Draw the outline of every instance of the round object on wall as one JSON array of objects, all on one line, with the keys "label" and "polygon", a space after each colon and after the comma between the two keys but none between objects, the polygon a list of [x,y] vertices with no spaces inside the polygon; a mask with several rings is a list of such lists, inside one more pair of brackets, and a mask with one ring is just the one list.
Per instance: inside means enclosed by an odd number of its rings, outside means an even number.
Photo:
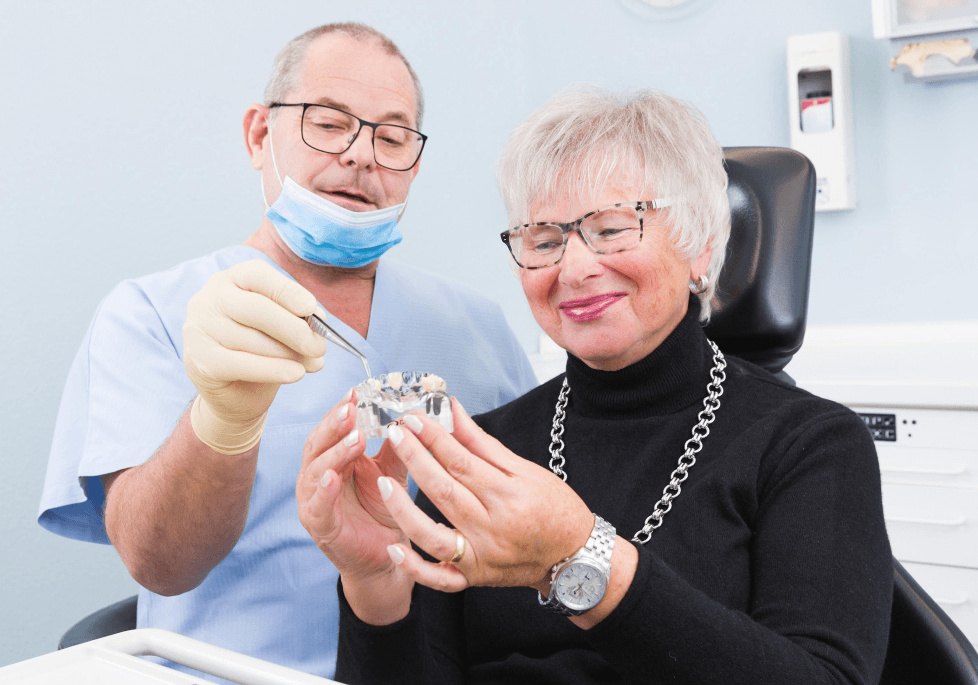
[{"label": "round object on wall", "polygon": [[658,21],[670,21],[685,18],[702,10],[711,4],[715,0],[621,0],[622,5],[632,13],[643,18]]}]

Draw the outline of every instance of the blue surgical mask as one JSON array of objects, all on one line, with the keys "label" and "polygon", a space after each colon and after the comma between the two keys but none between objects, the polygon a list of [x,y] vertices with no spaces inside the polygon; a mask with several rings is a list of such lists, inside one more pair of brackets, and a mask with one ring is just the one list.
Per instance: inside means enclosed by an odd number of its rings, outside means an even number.
[{"label": "blue surgical mask", "polygon": [[340,206],[300,186],[286,175],[284,184],[279,176],[272,148],[271,155],[276,174],[282,184],[282,190],[277,200],[269,207],[266,200],[266,215],[275,227],[285,244],[301,259],[317,265],[332,265],[349,268],[361,267],[374,261],[403,239],[397,225],[406,203],[368,212],[356,212]]}]

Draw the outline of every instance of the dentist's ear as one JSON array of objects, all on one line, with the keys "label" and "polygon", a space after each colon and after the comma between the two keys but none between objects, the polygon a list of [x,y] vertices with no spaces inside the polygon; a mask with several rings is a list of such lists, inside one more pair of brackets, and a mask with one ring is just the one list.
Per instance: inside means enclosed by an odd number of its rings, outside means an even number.
[{"label": "dentist's ear", "polygon": [[246,110],[243,120],[243,126],[245,141],[253,169],[263,171],[261,179],[261,191],[265,211],[270,207],[265,185],[265,170],[269,158],[279,187],[272,197],[273,202],[277,199],[284,186],[281,176],[277,167],[273,145],[271,112],[270,108],[258,103],[254,103]]},{"label": "dentist's ear", "polygon": [[254,103],[246,109],[242,124],[245,143],[251,162],[252,169],[261,170],[266,162],[265,156],[266,152],[266,139],[269,135],[270,129],[270,112],[269,108],[259,103]]}]

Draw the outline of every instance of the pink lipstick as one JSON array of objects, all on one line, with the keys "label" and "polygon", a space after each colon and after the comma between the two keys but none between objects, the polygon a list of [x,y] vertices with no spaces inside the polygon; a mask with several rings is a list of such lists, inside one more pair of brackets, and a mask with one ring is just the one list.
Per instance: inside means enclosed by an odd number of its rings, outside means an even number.
[{"label": "pink lipstick", "polygon": [[559,306],[562,313],[571,321],[579,323],[589,322],[600,318],[607,309],[626,294],[619,292],[617,293],[608,293],[600,295],[561,302]]}]

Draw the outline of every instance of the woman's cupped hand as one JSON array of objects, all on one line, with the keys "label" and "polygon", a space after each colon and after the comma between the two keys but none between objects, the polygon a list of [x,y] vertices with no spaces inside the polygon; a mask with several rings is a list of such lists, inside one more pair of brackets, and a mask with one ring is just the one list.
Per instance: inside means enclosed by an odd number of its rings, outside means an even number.
[{"label": "woman's cupped hand", "polygon": [[407,470],[386,441],[374,459],[365,455],[366,437],[356,429],[356,396],[352,390],[330,411],[309,435],[303,449],[302,462],[296,485],[299,519],[311,537],[344,577],[344,585],[373,580],[389,583],[392,572],[396,571],[387,550],[388,545],[407,542],[407,538],[390,515],[378,490],[378,478],[383,477],[403,488],[407,486]]}]

